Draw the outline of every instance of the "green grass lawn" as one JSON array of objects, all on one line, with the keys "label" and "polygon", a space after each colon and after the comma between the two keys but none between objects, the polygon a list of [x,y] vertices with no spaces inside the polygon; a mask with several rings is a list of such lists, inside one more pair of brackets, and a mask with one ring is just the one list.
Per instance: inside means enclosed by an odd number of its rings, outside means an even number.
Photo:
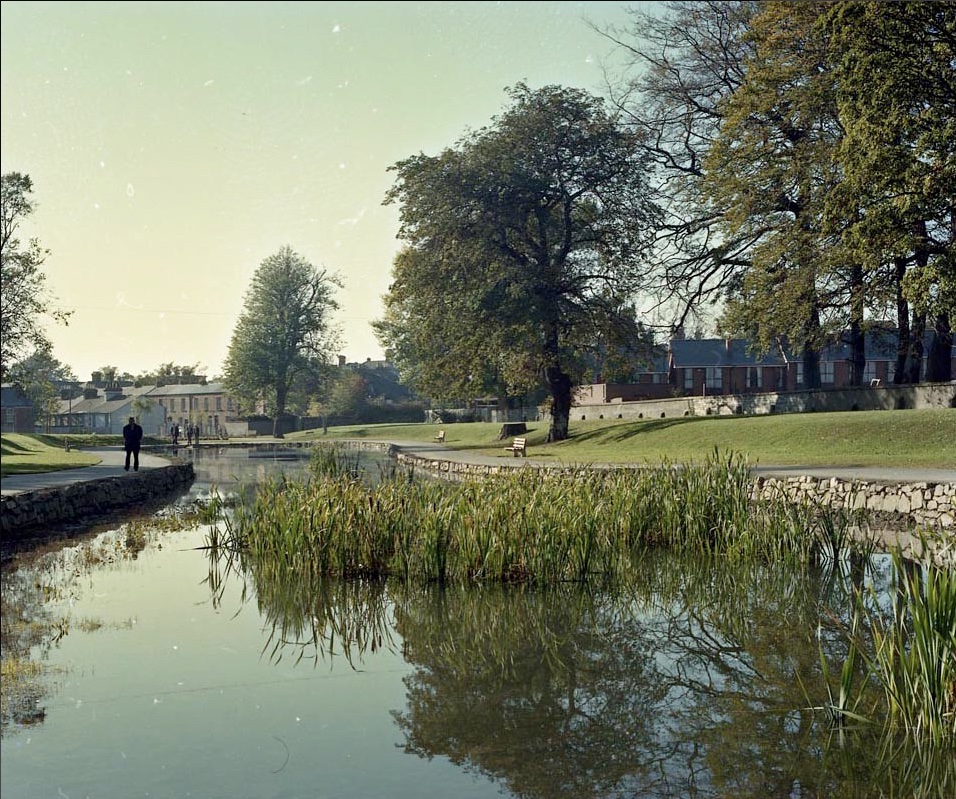
[{"label": "green grass lawn", "polygon": [[89,466],[100,462],[100,458],[94,454],[73,449],[67,452],[64,445],[50,440],[50,437],[8,433],[3,433],[0,437],[0,474],[6,475],[55,471]]},{"label": "green grass lawn", "polygon": [[[949,409],[790,414],[738,417],[691,417],[634,421],[610,420],[574,421],[572,416],[569,441],[546,444],[548,426],[545,422],[529,423],[528,456],[566,463],[657,463],[664,459],[675,462],[701,461],[715,448],[742,453],[752,464],[814,466],[884,466],[941,468],[956,468],[956,411]],[[330,426],[327,436],[320,430],[291,434],[289,440],[344,438],[401,441],[432,441],[439,428],[446,431],[445,447],[456,449],[466,449],[510,459],[498,439],[499,423],[470,423],[443,425],[423,424]]]}]

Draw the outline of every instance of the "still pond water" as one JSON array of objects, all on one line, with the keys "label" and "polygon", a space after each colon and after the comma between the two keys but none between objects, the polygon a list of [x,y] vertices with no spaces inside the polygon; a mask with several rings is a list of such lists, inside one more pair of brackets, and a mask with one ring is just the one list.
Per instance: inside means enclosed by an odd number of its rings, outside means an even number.
[{"label": "still pond water", "polygon": [[[470,589],[407,588],[393,583],[317,581],[314,585],[277,586],[231,563],[213,561],[202,547],[209,528],[149,533],[144,544],[128,546],[129,528],[117,523],[49,551],[19,557],[3,569],[3,657],[22,656],[16,681],[4,674],[1,791],[4,799],[172,797],[395,797],[786,797],[910,795],[866,731],[853,731],[839,746],[821,714],[805,708],[826,698],[819,664],[818,625],[826,648],[839,656],[842,643],[829,618],[845,616],[851,586],[839,568],[804,575],[757,566],[735,569],[662,555],[647,559],[631,586],[611,592],[568,586],[541,591],[504,587]],[[219,486],[302,470],[303,460],[242,449],[198,458],[196,483],[180,505]],[[890,563],[876,556],[862,578],[882,592],[890,586]]]}]

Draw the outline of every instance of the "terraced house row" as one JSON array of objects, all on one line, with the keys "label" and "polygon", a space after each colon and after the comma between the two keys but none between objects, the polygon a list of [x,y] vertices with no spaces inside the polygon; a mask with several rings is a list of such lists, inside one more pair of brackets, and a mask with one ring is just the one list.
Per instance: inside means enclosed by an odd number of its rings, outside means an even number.
[{"label": "terraced house row", "polygon": [[218,437],[227,430],[227,424],[245,426],[237,419],[238,407],[234,399],[228,396],[220,382],[165,385],[161,386],[124,386],[117,383],[97,385],[91,381],[86,384],[79,396],[60,400],[57,413],[49,420],[48,432],[81,432],[103,434],[120,434],[129,416],[137,416],[147,436],[167,436],[171,427],[178,424],[185,432],[187,424],[197,426],[204,437]]}]

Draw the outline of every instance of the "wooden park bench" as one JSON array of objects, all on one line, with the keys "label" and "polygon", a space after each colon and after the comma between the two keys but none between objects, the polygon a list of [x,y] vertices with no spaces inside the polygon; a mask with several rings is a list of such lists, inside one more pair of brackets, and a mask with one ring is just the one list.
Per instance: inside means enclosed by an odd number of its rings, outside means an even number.
[{"label": "wooden park bench", "polygon": [[513,441],[512,445],[504,448],[505,451],[511,451],[514,457],[518,457],[519,453],[522,457],[526,456],[526,437],[516,437]]},{"label": "wooden park bench", "polygon": [[444,443],[445,439],[445,431],[440,429],[434,438],[434,440],[439,443]]}]

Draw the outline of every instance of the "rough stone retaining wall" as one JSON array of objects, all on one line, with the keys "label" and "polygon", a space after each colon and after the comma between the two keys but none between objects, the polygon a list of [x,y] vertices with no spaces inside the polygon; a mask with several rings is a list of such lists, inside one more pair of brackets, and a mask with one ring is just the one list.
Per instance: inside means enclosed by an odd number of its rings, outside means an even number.
[{"label": "rough stone retaining wall", "polygon": [[851,510],[862,510],[899,515],[922,527],[954,529],[956,525],[956,483],[935,484],[931,483],[895,484],[842,481],[836,478],[822,479],[806,476],[787,478],[757,477],[754,487],[756,496],[769,498],[782,495],[794,501],[813,499],[835,507]]},{"label": "rough stone retaining wall", "polygon": [[0,508],[0,530],[5,541],[27,538],[43,529],[124,508],[162,497],[192,482],[195,477],[192,463],[167,466],[116,477],[110,477],[4,496]]},{"label": "rough stone retaining wall", "polygon": [[[948,531],[956,530],[956,483],[935,484],[931,483],[902,484],[843,481],[835,478],[825,479],[804,476],[792,478],[756,477],[754,485],[754,496],[770,498],[781,493],[794,502],[811,501],[848,509],[865,509],[876,513],[896,515],[901,521],[933,529],[942,528]],[[391,454],[402,464],[448,480],[460,480],[500,473],[511,468],[521,468],[526,465],[479,465],[412,456],[394,447]]]}]

